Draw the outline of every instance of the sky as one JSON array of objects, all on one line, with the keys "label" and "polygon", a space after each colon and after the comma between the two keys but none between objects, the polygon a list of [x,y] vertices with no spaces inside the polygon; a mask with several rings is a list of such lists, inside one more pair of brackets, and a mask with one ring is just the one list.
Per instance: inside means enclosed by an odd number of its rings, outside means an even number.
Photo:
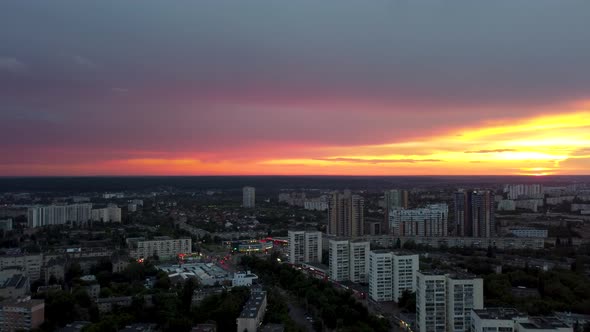
[{"label": "sky", "polygon": [[590,0],[413,1],[409,0],[302,0],[292,1],[262,0],[134,1],[106,0],[88,2],[59,0],[45,1],[4,0],[0,2],[0,176],[67,175],[506,175],[590,174]]}]

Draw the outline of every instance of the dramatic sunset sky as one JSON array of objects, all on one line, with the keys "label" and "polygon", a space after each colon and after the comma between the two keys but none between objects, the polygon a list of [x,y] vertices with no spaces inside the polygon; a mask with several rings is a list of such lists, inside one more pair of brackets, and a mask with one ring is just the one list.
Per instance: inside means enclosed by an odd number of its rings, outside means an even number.
[{"label": "dramatic sunset sky", "polygon": [[308,0],[82,1],[39,1],[5,0],[0,2],[0,175],[190,175],[285,174],[347,175],[590,174],[590,0],[425,1],[401,0]]}]

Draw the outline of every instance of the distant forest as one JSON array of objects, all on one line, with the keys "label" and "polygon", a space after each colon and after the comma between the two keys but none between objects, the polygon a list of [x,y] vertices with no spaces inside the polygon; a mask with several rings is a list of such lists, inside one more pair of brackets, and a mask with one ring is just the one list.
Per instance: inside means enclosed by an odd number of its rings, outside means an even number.
[{"label": "distant forest", "polygon": [[71,193],[117,191],[146,191],[175,190],[183,191],[216,189],[223,190],[237,190],[244,186],[254,186],[259,192],[271,191],[279,189],[343,189],[377,191],[395,188],[445,188],[494,187],[507,183],[540,183],[546,185],[563,185],[575,183],[590,183],[590,176],[550,176],[542,177],[520,176],[392,176],[388,177],[374,176],[260,176],[145,176],[130,177],[0,177],[0,192],[52,192]]}]

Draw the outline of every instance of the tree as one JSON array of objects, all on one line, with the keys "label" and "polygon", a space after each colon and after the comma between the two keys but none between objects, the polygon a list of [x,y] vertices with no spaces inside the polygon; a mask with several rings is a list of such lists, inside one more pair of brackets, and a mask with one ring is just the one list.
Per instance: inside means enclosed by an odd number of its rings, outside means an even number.
[{"label": "tree", "polygon": [[398,303],[399,307],[410,312],[416,312],[416,296],[415,292],[412,292],[408,290],[404,290],[401,296],[398,301]]}]

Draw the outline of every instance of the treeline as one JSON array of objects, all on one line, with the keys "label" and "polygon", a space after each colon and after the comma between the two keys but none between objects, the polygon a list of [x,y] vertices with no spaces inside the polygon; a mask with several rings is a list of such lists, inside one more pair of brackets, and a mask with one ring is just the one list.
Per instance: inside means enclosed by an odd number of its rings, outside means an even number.
[{"label": "treeline", "polygon": [[244,256],[241,263],[248,269],[256,272],[265,284],[279,287],[287,291],[313,311],[320,318],[314,326],[318,332],[326,328],[341,331],[369,331],[384,332],[389,331],[390,325],[389,321],[370,315],[366,307],[356,300],[351,293],[335,289],[329,282],[309,277],[286,264],[280,264],[272,257],[266,260],[251,256]]},{"label": "treeline", "polygon": [[[590,278],[583,274],[568,270],[557,270],[543,271],[538,269],[525,267],[524,269],[515,269],[505,268],[502,274],[491,273],[484,276],[484,296],[487,306],[512,306],[531,315],[546,315],[556,311],[565,311],[586,314],[590,314]],[[519,291],[518,287],[524,287],[532,292],[530,296],[514,295]]]}]

